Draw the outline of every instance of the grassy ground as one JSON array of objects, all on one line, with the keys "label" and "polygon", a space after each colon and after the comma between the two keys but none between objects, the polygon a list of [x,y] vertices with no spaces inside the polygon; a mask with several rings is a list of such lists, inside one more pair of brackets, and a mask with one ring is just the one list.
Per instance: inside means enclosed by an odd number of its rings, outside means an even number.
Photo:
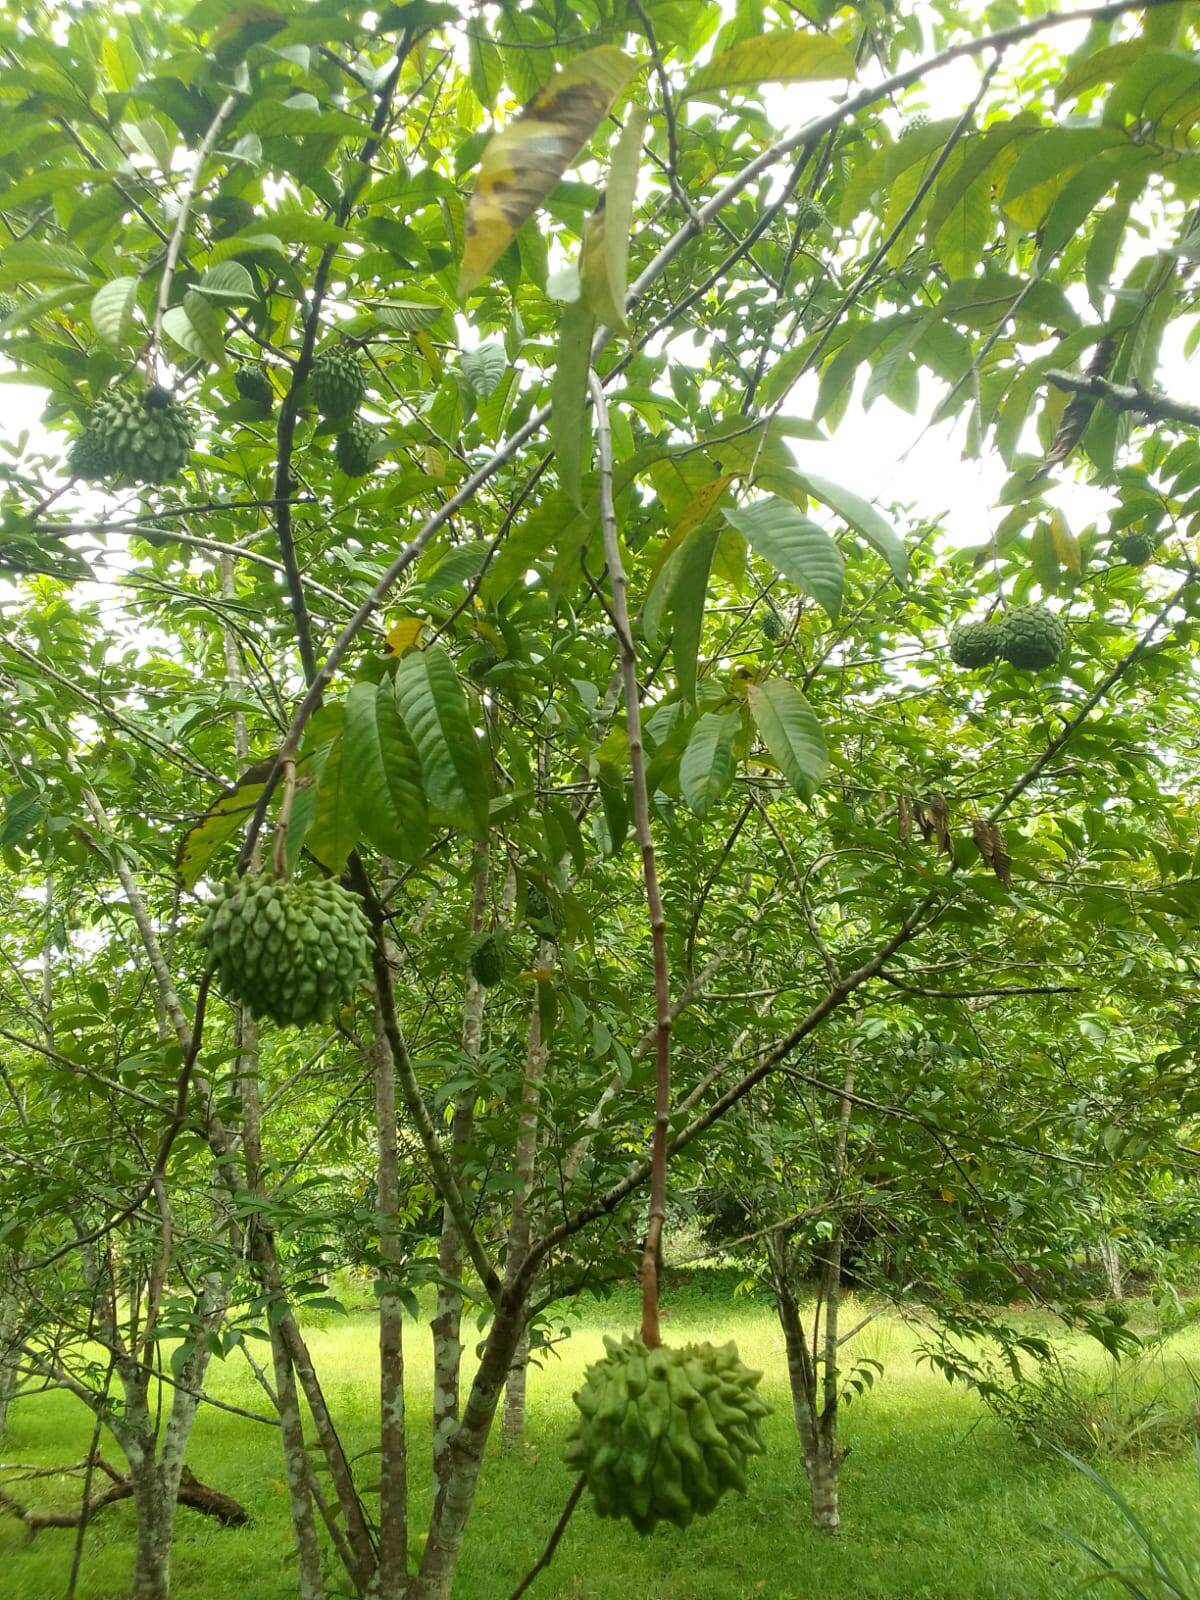
[{"label": "grassy ground", "polygon": [[[769,1308],[751,1301],[715,1301],[687,1291],[671,1297],[669,1338],[737,1338],[745,1361],[766,1371],[763,1388],[777,1409],[767,1424],[769,1453],[755,1464],[749,1497],[729,1500],[686,1533],[665,1529],[646,1539],[581,1507],[536,1595],[564,1600],[809,1600],[1062,1600],[1082,1571],[1068,1546],[1047,1528],[1068,1527],[1102,1545],[1116,1539],[1112,1509],[1070,1467],[1021,1447],[972,1400],[914,1362],[911,1337],[900,1323],[880,1320],[861,1336],[860,1351],[883,1359],[887,1372],[874,1394],[848,1411],[844,1437],[852,1452],[843,1469],[843,1535],[835,1541],[810,1533],[784,1374],[781,1340]],[[571,1481],[559,1458],[580,1371],[601,1349],[601,1332],[633,1322],[633,1305],[616,1302],[596,1311],[531,1381],[529,1447],[515,1459],[489,1453],[456,1591],[467,1600],[504,1600],[543,1545]],[[249,1527],[229,1531],[186,1509],[179,1514],[174,1572],[176,1600],[290,1600],[290,1531],[276,1435],[266,1427],[209,1409],[200,1416],[189,1460],[200,1478],[239,1497],[254,1513]],[[324,1385],[365,1483],[373,1474],[372,1399],[376,1328],[364,1311],[309,1331]],[[56,1393],[17,1405],[3,1460],[42,1463],[78,1461],[86,1451],[91,1425],[77,1402]],[[7,1600],[55,1600],[64,1590],[73,1534],[47,1530],[26,1546],[17,1523],[0,1517],[0,1594]],[[1143,1516],[1196,1543],[1197,1501],[1195,1466],[1181,1456],[1132,1469],[1105,1469]],[[105,1511],[90,1531],[78,1600],[116,1600],[125,1594],[132,1549],[132,1511],[124,1504]],[[426,1330],[414,1328],[407,1355],[414,1386],[410,1414],[416,1527],[428,1513],[429,1360]],[[225,1398],[257,1409],[261,1399],[243,1362],[235,1358],[213,1368],[211,1389]],[[50,1478],[20,1489],[30,1502],[68,1504],[78,1493],[77,1480]],[[1193,1360],[1200,1356],[1200,1337],[1179,1347]]]}]

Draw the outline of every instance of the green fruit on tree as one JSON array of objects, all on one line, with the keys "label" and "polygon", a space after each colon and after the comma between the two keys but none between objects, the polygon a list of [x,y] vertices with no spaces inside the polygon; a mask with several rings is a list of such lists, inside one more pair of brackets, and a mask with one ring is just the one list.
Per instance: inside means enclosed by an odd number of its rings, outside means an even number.
[{"label": "green fruit on tree", "polygon": [[650,1350],[641,1339],[626,1337],[619,1341],[606,1337],[607,1356],[587,1369],[583,1386],[574,1397],[579,1414],[568,1440],[565,1461],[584,1476],[599,1515],[627,1519],[640,1534],[650,1533],[660,1520],[686,1528],[696,1516],[709,1513],[729,1488],[745,1492],[747,1460],[764,1452],[760,1420],[771,1410],[755,1391],[762,1375],[741,1363],[734,1343],[718,1347],[707,1343]]},{"label": "green fruit on tree", "polygon": [[265,877],[245,877],[227,884],[211,906],[198,935],[227,997],[246,1006],[255,1017],[290,1027],[331,1020],[352,998],[367,969],[370,956],[370,932],[360,899],[329,878],[288,883]]},{"label": "green fruit on tree", "polygon": [[996,660],[1000,653],[1001,645],[999,624],[990,621],[961,623],[954,628],[950,636],[949,647],[952,660],[960,667],[971,669],[983,667]]},{"label": "green fruit on tree", "polygon": [[475,682],[479,682],[484,679],[500,658],[498,653],[492,645],[484,642],[473,656],[466,668],[468,676]]},{"label": "green fruit on tree", "polygon": [[535,926],[542,924],[553,925],[554,919],[553,909],[546,895],[537,883],[529,883],[526,893],[526,919]]},{"label": "green fruit on tree", "polygon": [[1119,542],[1117,547],[1122,560],[1133,566],[1142,566],[1151,559],[1157,548],[1157,542],[1151,535],[1143,533],[1134,533],[1125,536]]},{"label": "green fruit on tree", "polygon": [[112,462],[106,445],[96,429],[89,423],[72,443],[67,457],[68,470],[74,476],[90,482],[102,481],[113,474]]},{"label": "green fruit on tree", "polygon": [[335,443],[335,456],[338,466],[349,477],[360,477],[368,473],[372,465],[372,454],[376,438],[376,430],[367,424],[354,420],[347,429],[337,435]]},{"label": "green fruit on tree", "polygon": [[773,607],[767,606],[762,611],[760,626],[763,636],[770,643],[775,643],[782,637],[783,629],[783,624],[778,614]]},{"label": "green fruit on tree", "polygon": [[917,113],[911,117],[902,125],[897,136],[899,142],[922,130],[930,125],[930,117],[924,113]]},{"label": "green fruit on tree", "polygon": [[1052,666],[1061,654],[1066,640],[1066,629],[1062,619],[1043,605],[1030,604],[1016,607],[1007,612],[999,626],[1001,655],[1012,665],[1022,670],[1039,670]]},{"label": "green fruit on tree", "polygon": [[486,988],[493,987],[502,981],[505,968],[503,948],[498,938],[493,934],[489,934],[476,946],[471,956],[471,971],[477,982]]},{"label": "green fruit on tree", "polygon": [[133,483],[162,483],[177,475],[186,464],[195,440],[194,429],[185,409],[164,389],[156,385],[142,392],[114,391],[103,398],[94,408],[89,424],[107,453],[110,473],[116,479]]},{"label": "green fruit on tree", "polygon": [[311,375],[311,391],[318,411],[325,417],[335,419],[349,418],[358,408],[365,394],[366,380],[362,363],[353,350],[345,346],[336,346],[325,351],[314,360]]},{"label": "green fruit on tree", "polygon": [[234,370],[234,384],[239,397],[262,407],[270,407],[274,400],[274,392],[269,378],[262,367],[247,363],[241,363]]},{"label": "green fruit on tree", "polygon": [[825,225],[827,218],[825,210],[820,202],[808,196],[800,196],[796,203],[795,212],[795,226],[799,234],[810,233]]},{"label": "green fruit on tree", "polygon": [[0,322],[4,322],[16,312],[19,304],[15,298],[5,293],[0,293]]}]

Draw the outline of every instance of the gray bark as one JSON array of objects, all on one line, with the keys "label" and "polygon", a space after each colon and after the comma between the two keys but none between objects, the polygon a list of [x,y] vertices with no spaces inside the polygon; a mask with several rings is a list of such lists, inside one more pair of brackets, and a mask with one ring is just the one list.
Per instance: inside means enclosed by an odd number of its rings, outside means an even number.
[{"label": "gray bark", "polygon": [[[407,1592],[407,1461],[403,1337],[403,1309],[399,1292],[385,1283],[379,1298],[380,1420],[380,1495],[379,1562],[373,1591],[386,1600],[398,1600]],[[374,1061],[377,1138],[377,1205],[380,1221],[380,1248],[385,1274],[398,1281],[403,1267],[403,1248],[398,1237],[397,1220],[399,1204],[395,1066],[377,1006],[373,1056]]]}]

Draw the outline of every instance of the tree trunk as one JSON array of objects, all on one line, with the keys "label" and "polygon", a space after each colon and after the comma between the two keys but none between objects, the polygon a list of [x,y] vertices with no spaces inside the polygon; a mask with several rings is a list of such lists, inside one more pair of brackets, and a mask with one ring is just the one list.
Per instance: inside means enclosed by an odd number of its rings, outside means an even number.
[{"label": "tree trunk", "polygon": [[403,1269],[403,1251],[396,1224],[399,1206],[395,1068],[378,1005],[375,1014],[374,1062],[377,1135],[377,1203],[384,1282],[379,1298],[380,1418],[380,1507],[378,1568],[373,1591],[386,1600],[401,1600],[408,1587],[407,1546],[407,1469],[403,1337],[403,1308],[396,1282]]},{"label": "tree trunk", "polygon": [[[459,1422],[462,1294],[457,1287],[463,1272],[463,1242],[449,1206],[444,1206],[438,1258],[439,1280],[435,1315],[431,1324],[434,1363],[432,1409],[432,1457],[436,1485],[443,1485],[448,1467],[448,1452]],[[486,989],[468,973],[463,1013],[462,1048],[467,1059],[477,1061],[480,1050]],[[475,1093],[472,1088],[459,1096],[452,1119],[450,1161],[457,1180],[461,1174],[461,1152],[469,1141],[473,1130]],[[486,908],[490,860],[487,842],[477,847],[470,931],[475,935],[483,930]]]},{"label": "tree trunk", "polygon": [[502,1423],[502,1446],[506,1451],[518,1448],[523,1441],[526,1421],[526,1404],[529,1355],[529,1334],[523,1333],[518,1343],[506,1382]]},{"label": "tree trunk", "polygon": [[270,1331],[275,1381],[275,1399],[280,1420],[285,1476],[297,1552],[298,1572],[297,1600],[322,1600],[323,1590],[319,1549],[309,1487],[309,1469],[294,1370],[279,1329],[273,1326]]},{"label": "tree trunk", "polygon": [[443,1480],[438,1489],[419,1573],[410,1589],[411,1600],[451,1600],[454,1576],[473,1502],[485,1447],[500,1397],[524,1324],[525,1307],[502,1303],[493,1322],[463,1415],[448,1449]]},{"label": "tree trunk", "polygon": [[15,1292],[2,1291],[0,1295],[0,1442],[6,1437],[9,1408],[18,1388],[17,1368],[19,1352],[16,1339],[19,1308]]},{"label": "tree trunk", "polygon": [[[836,1534],[840,1525],[838,1505],[838,1478],[841,1456],[837,1443],[837,1396],[836,1366],[833,1384],[819,1382],[818,1371],[791,1284],[793,1264],[788,1246],[776,1235],[768,1235],[767,1250],[777,1309],[784,1338],[794,1414],[810,1496],[812,1524],[819,1531]],[[826,1362],[829,1358],[829,1326],[832,1319],[834,1351],[837,1337],[837,1299],[841,1285],[833,1285],[833,1308],[826,1304]],[[823,1282],[823,1301],[829,1293],[830,1260],[827,1256]],[[832,1386],[832,1404],[827,1395]],[[819,1330],[814,1327],[814,1344]],[[822,1402],[823,1389],[827,1398]]]},{"label": "tree trunk", "polygon": [[838,1497],[840,1457],[835,1437],[827,1437],[822,1429],[817,1435],[813,1452],[805,1455],[805,1464],[810,1490],[811,1513],[813,1526],[818,1531],[830,1534],[838,1533],[840,1525]]},{"label": "tree trunk", "polygon": [[174,1498],[167,1498],[158,1463],[154,1459],[151,1440],[149,1447],[139,1464],[130,1463],[136,1510],[136,1549],[133,1575],[132,1600],[168,1600],[170,1584],[170,1562],[175,1506]]},{"label": "tree trunk", "polygon": [[1100,1254],[1111,1298],[1118,1299],[1123,1298],[1123,1279],[1119,1246],[1113,1238],[1105,1238],[1100,1245]]}]

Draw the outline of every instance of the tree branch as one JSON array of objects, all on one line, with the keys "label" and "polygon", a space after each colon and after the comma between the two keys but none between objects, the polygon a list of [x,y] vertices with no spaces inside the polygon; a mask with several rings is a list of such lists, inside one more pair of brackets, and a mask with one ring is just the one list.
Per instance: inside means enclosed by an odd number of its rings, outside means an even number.
[{"label": "tree branch", "polygon": [[1137,413],[1152,421],[1169,421],[1200,428],[1200,406],[1134,385],[1117,384],[1101,376],[1072,373],[1057,369],[1048,369],[1045,375],[1048,381],[1060,390],[1102,401],[1117,411]]}]

